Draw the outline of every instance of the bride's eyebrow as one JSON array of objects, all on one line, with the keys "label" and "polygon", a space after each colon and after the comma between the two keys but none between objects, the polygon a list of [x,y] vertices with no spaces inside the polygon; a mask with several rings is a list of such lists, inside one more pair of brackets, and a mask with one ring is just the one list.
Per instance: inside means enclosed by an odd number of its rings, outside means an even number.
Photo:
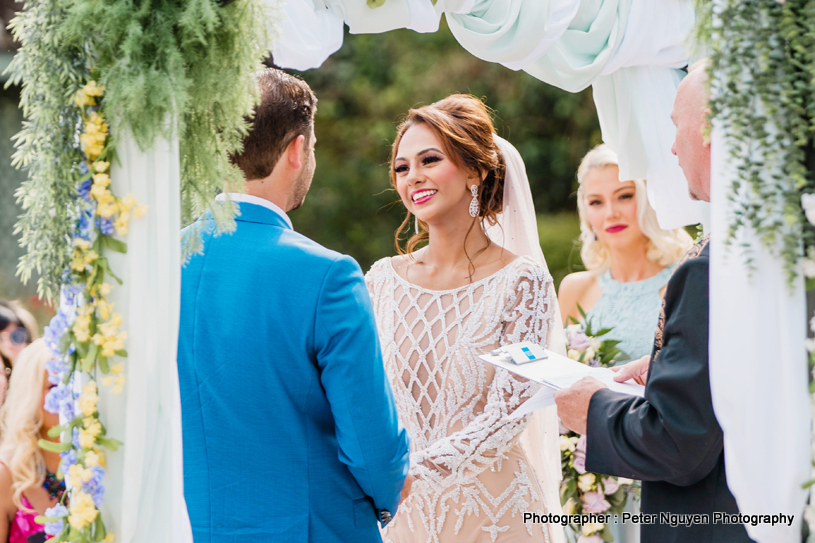
[{"label": "bride's eyebrow", "polygon": [[[443,155],[444,153],[438,149],[436,148],[431,147],[421,151],[416,155],[418,156],[422,156],[427,153],[430,152],[435,152],[439,153]],[[401,161],[399,160],[407,161],[407,159],[403,157],[396,157],[393,162]]]}]

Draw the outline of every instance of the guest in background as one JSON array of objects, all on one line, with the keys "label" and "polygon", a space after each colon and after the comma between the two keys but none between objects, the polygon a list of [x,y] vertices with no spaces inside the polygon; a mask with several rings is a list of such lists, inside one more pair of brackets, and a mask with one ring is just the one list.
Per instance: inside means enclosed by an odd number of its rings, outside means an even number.
[{"label": "guest in background", "polygon": [[668,281],[678,261],[692,245],[692,239],[684,229],[660,230],[655,212],[648,202],[645,181],[619,181],[618,157],[606,144],[600,144],[583,158],[578,170],[578,210],[581,223],[582,259],[588,271],[573,273],[564,278],[559,288],[559,304],[564,319],[571,317],[581,320],[578,305],[586,312],[595,330],[614,327],[607,337],[620,340],[619,348],[634,360],[650,354],[662,298]]},{"label": "guest in background", "polygon": [[0,448],[0,509],[7,522],[0,522],[0,542],[19,543],[45,540],[45,528],[34,520],[37,515],[43,515],[47,509],[56,506],[65,487],[54,475],[59,470],[60,458],[58,453],[42,450],[37,443],[40,438],[58,442],[58,438],[49,438],[47,434],[52,427],[59,424],[58,415],[44,410],[44,398],[53,385],[49,382],[45,366],[52,356],[42,340],[37,340],[21,352],[16,362],[13,383],[8,392],[7,400],[0,410],[0,434],[2,441]]},{"label": "guest in background", "polygon": [[0,300],[0,351],[13,365],[19,353],[38,337],[38,327],[35,318],[20,303],[13,301]]}]

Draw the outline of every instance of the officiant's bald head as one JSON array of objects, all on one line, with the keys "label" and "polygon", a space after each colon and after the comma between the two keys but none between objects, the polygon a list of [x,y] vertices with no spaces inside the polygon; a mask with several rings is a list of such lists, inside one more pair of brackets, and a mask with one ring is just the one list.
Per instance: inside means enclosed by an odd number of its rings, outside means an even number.
[{"label": "officiant's bald head", "polygon": [[672,150],[676,156],[687,180],[691,198],[708,202],[710,201],[710,140],[706,134],[709,93],[707,87],[707,76],[708,60],[702,60],[691,66],[688,74],[679,85],[677,92],[671,117],[676,127],[676,135]]}]

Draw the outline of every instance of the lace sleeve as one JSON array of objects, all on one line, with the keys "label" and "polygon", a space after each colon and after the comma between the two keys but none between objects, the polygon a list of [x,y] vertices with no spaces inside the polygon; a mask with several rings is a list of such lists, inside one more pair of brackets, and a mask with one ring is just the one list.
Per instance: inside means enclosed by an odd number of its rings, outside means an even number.
[{"label": "lace sleeve", "polygon": [[[515,419],[511,418],[512,412],[537,391],[540,385],[517,377],[505,370],[497,369],[488,392],[487,403],[483,412],[462,429],[411,454],[411,473],[420,481],[438,489],[460,483],[464,480],[475,476],[487,469],[500,469],[502,456],[514,446],[528,422],[528,416]],[[531,266],[521,271],[508,297],[502,319],[502,331],[500,341],[502,345],[526,340],[544,344],[547,336],[551,317],[551,296],[552,282],[545,270]],[[474,357],[482,353],[473,353]]]}]

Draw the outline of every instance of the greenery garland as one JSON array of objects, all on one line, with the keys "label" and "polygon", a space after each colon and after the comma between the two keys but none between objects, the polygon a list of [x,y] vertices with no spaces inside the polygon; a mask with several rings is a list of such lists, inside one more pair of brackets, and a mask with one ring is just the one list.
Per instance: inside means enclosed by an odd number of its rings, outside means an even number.
[{"label": "greenery garland", "polygon": [[[259,0],[238,0],[222,7],[216,0],[161,0],[147,3],[127,0],[31,0],[11,24],[14,37],[23,45],[10,66],[10,83],[22,83],[21,105],[27,120],[18,138],[14,164],[29,168],[29,179],[16,194],[25,212],[17,227],[27,254],[20,262],[19,273],[25,282],[35,270],[39,274],[38,293],[50,301],[59,293],[62,275],[69,264],[72,222],[68,210],[75,195],[75,168],[82,158],[76,136],[78,117],[69,100],[91,75],[105,89],[105,110],[113,129],[111,149],[121,134],[128,130],[143,149],[149,148],[157,137],[179,138],[183,221],[188,221],[210,208],[223,232],[234,228],[232,205],[213,205],[213,196],[225,186],[242,182],[242,172],[229,162],[229,154],[240,148],[257,94],[251,74],[258,69],[271,38],[267,24],[276,16]],[[193,241],[184,248],[197,252],[201,247]]]},{"label": "greenery garland", "polygon": [[[179,138],[183,219],[189,220],[209,207],[221,232],[234,228],[232,205],[214,206],[213,197],[221,188],[243,182],[241,171],[230,163],[229,155],[240,148],[258,92],[252,74],[259,67],[270,38],[266,25],[275,14],[267,13],[260,0],[239,0],[224,7],[215,0],[164,0],[134,3],[129,0],[29,0],[10,26],[21,47],[10,68],[10,83],[22,83],[21,106],[27,119],[16,141],[15,166],[29,168],[29,177],[17,194],[25,213],[16,227],[27,250],[18,271],[25,282],[35,270],[39,273],[38,292],[52,302],[59,294],[59,311],[45,330],[45,341],[54,356],[47,366],[53,387],[46,396],[45,408],[60,415],[61,425],[48,432],[51,440],[39,440],[42,448],[61,453],[59,477],[65,476],[67,491],[58,504],[37,518],[53,541],[113,542],[98,509],[104,497],[105,449],[116,450],[121,443],[107,436],[98,411],[98,372],[106,376],[100,381],[118,395],[126,383],[125,366],[115,357],[126,358],[124,322],[107,298],[113,288],[105,279],[116,278],[104,254],[108,250],[126,252],[126,244],[115,237],[127,235],[129,219],[147,212],[131,194],[121,198],[111,193],[109,172],[121,134],[129,132],[142,149],[148,149],[158,137]],[[201,249],[194,238],[186,242],[187,251]]]}]

